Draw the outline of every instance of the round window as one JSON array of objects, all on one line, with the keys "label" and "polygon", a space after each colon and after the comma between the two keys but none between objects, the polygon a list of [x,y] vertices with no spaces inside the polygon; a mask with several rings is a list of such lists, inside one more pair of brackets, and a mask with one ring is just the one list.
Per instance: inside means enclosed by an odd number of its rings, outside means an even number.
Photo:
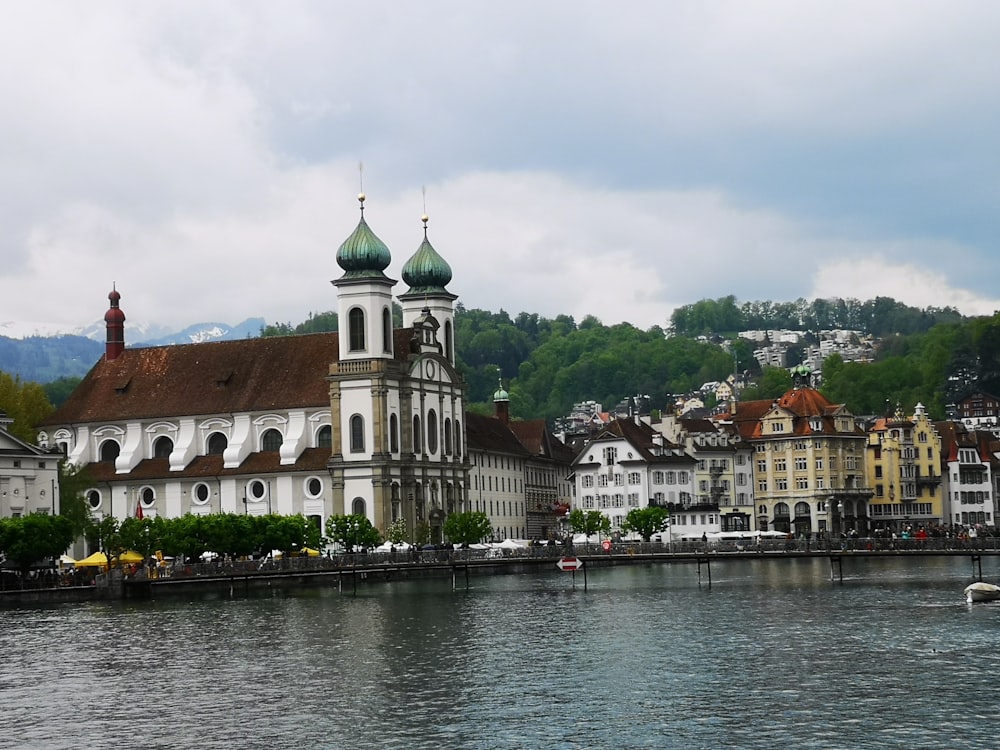
[{"label": "round window", "polygon": [[96,490],[90,490],[86,495],[88,503],[91,507],[95,509],[100,507],[101,503],[101,497],[100,493]]},{"label": "round window", "polygon": [[265,494],[265,484],[259,480],[254,480],[249,487],[251,496],[258,501],[263,498]]},{"label": "round window", "polygon": [[155,494],[154,490],[150,487],[144,487],[141,492],[141,500],[143,505],[147,506],[152,505],[155,500]]},{"label": "round window", "polygon": [[316,497],[320,495],[323,489],[321,481],[317,477],[312,477],[307,482],[307,494],[311,497]]}]

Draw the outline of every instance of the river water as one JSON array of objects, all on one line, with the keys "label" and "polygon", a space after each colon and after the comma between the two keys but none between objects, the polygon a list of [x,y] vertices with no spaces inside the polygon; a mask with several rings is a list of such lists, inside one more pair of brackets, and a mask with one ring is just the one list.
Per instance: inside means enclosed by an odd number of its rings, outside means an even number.
[{"label": "river water", "polygon": [[[961,592],[974,573],[968,558],[844,560],[842,582],[832,580],[828,559],[713,561],[711,575],[690,563],[589,569],[585,591],[581,574],[541,573],[472,578],[469,589],[452,590],[451,579],[382,583],[359,587],[356,597],[333,589],[280,592],[253,598],[227,597],[0,608],[0,748],[262,748],[449,748],[997,748],[1000,693],[1000,605],[964,603]],[[996,582],[1000,561],[986,557],[982,577]]]}]

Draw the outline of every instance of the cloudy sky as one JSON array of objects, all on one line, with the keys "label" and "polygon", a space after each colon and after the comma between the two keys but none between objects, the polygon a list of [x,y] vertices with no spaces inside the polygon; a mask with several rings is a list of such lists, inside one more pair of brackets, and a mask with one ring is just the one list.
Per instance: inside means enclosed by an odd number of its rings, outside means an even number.
[{"label": "cloudy sky", "polygon": [[739,300],[890,296],[915,306],[952,305],[967,314],[991,314],[1000,307],[1000,3],[761,0],[754,2],[438,2],[259,2],[8,2],[0,5],[0,259],[0,336],[70,331],[101,319],[114,283],[129,321],[177,329],[202,321],[236,323],[253,316],[293,324],[335,307],[336,249],[358,222],[357,194],[363,181],[367,221],[393,252],[392,277],[422,241],[421,213],[430,215],[429,238],[455,272],[450,288],[469,308],[597,317],[607,324],[665,325],[675,306],[731,294]]}]

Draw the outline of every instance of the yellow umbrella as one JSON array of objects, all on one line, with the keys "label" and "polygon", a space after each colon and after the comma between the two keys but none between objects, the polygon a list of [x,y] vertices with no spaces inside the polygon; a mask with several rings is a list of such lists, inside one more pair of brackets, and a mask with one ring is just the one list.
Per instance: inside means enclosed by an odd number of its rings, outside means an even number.
[{"label": "yellow umbrella", "polygon": [[122,553],[114,560],[119,563],[130,564],[135,564],[143,562],[144,558],[140,553],[130,550]]},{"label": "yellow umbrella", "polygon": [[77,568],[84,567],[100,567],[107,568],[108,562],[107,556],[103,552],[98,551],[83,559],[75,561],[75,565]]},{"label": "yellow umbrella", "polygon": [[311,557],[316,556],[320,556],[320,552],[318,550],[311,548],[305,547],[300,551],[307,556]]}]

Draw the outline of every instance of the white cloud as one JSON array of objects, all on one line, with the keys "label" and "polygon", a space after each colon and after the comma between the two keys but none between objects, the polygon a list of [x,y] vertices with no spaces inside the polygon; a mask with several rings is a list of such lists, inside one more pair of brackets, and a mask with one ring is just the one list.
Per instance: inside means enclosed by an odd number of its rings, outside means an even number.
[{"label": "white cloud", "polygon": [[876,254],[869,257],[842,258],[823,263],[816,274],[809,299],[835,297],[869,300],[878,297],[888,297],[917,308],[936,307],[952,307],[967,315],[992,315],[1000,310],[1000,298],[990,298],[953,285],[945,276],[911,264],[891,262]]},{"label": "white cloud", "polygon": [[[26,4],[0,8],[0,65],[16,74],[0,80],[6,115],[0,122],[0,255],[0,333],[77,327],[102,316],[110,284],[117,283],[129,318],[183,325],[204,320],[235,322],[251,315],[292,322],[334,306],[335,249],[357,222],[358,160],[364,160],[370,223],[392,248],[394,275],[420,242],[421,185],[427,184],[431,240],[456,271],[451,287],[467,306],[664,326],[675,306],[734,293],[740,300],[885,294],[915,305],[953,305],[967,313],[993,310],[989,281],[1000,269],[991,249],[997,181],[995,130],[975,125],[994,121],[1000,51],[992,39],[1000,7],[897,3],[661,3],[549,5],[514,1],[498,7],[443,1],[414,6],[378,1],[356,6],[308,2],[122,3],[93,6]],[[963,291],[946,279],[955,260],[981,270]]]}]

